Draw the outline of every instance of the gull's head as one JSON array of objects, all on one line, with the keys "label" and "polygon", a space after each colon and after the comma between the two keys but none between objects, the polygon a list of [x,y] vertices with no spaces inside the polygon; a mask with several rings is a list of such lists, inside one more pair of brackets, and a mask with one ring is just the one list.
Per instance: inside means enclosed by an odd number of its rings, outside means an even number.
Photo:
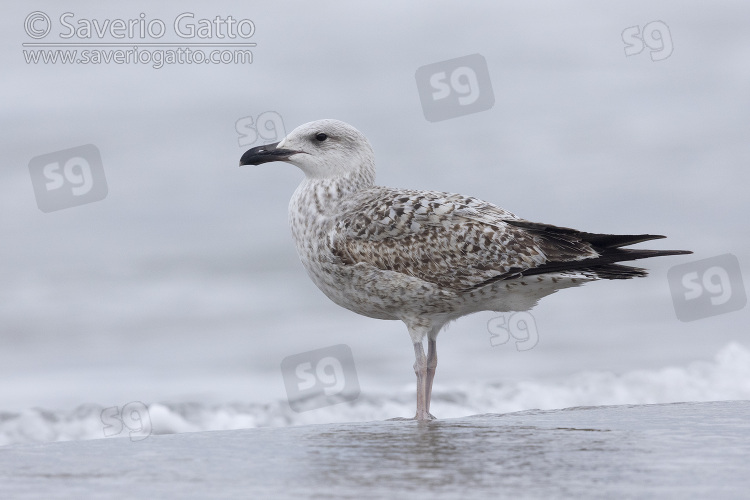
[{"label": "gull's head", "polygon": [[280,142],[252,148],[243,154],[239,165],[256,165],[276,161],[283,161],[297,166],[310,178],[364,177],[372,182],[374,178],[374,153],[365,136],[349,124],[333,119],[323,119],[304,124],[296,128]]}]

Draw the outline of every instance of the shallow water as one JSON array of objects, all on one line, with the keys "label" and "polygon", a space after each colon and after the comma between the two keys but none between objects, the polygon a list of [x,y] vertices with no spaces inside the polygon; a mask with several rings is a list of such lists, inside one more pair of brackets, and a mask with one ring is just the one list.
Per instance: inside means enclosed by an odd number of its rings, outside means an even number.
[{"label": "shallow water", "polygon": [[[478,380],[473,383],[436,385],[433,393],[432,412],[441,419],[458,418],[481,413],[507,413],[531,408],[550,409],[578,406],[667,403],[677,401],[750,400],[750,350],[734,342],[721,350],[712,362],[697,362],[655,370],[637,370],[619,374],[608,372],[581,372],[569,377],[541,381],[499,382]],[[132,400],[129,405],[136,405],[142,420],[130,426],[147,434],[159,435],[176,433],[348,422],[364,422],[414,414],[414,381],[404,384],[392,383],[379,391],[374,384],[363,381],[361,394],[353,401],[300,412],[294,411],[286,400],[281,398],[265,401],[235,402],[177,401],[151,402],[147,399]],[[112,435],[105,426],[110,419],[103,415],[105,404],[83,404],[70,409],[36,407],[19,411],[0,411],[0,445],[103,438]],[[223,379],[215,374],[202,381],[195,373],[189,380],[197,386],[225,385],[250,385],[254,378]],[[147,386],[148,378],[124,378],[137,386]],[[257,378],[256,385],[279,376],[275,372]],[[128,400],[121,400],[105,407],[124,409]],[[59,382],[43,389],[50,391],[64,385]],[[102,378],[104,388],[109,379]]]},{"label": "shallow water", "polygon": [[546,498],[556,497],[599,498],[611,495],[620,498],[670,497],[676,498],[745,498],[750,485],[746,464],[750,455],[750,401],[570,408],[561,410],[491,414],[421,423],[410,421],[384,421],[154,436],[132,442],[127,438],[32,445],[16,445],[0,448],[0,493],[5,498],[63,498],[74,497],[122,498],[147,496],[161,498]]}]

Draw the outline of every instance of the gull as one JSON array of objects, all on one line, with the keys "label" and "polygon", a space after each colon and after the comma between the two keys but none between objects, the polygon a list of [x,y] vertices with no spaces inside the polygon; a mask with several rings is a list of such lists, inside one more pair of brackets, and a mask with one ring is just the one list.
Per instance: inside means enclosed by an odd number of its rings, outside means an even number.
[{"label": "gull", "polygon": [[[364,135],[350,125],[332,118],[302,124],[277,143],[252,148],[242,155],[239,166],[281,161],[297,166],[306,175],[290,199],[288,218],[297,253],[310,278],[325,295],[335,303],[358,314],[377,319],[404,321],[414,347],[417,394],[415,421],[429,421],[435,418],[430,412],[431,393],[437,364],[436,339],[444,325],[465,315],[481,311],[528,311],[542,298],[559,290],[601,279],[625,279],[646,276],[645,269],[616,264],[621,261],[693,253],[688,251],[627,249],[621,247],[665,236],[645,234],[635,235],[597,234],[525,220],[491,203],[469,196],[442,192],[392,188],[375,185],[375,153]],[[423,345],[427,338],[427,355]]]}]

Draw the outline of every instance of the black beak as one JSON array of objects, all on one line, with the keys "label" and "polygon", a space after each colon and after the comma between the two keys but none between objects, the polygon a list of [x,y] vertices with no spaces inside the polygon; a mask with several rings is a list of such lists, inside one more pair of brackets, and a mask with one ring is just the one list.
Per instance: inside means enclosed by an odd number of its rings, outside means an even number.
[{"label": "black beak", "polygon": [[285,161],[292,155],[298,153],[298,151],[283,149],[277,149],[278,142],[270,144],[256,147],[250,149],[243,154],[239,163],[240,166],[249,165],[258,165],[269,162],[278,161]]}]

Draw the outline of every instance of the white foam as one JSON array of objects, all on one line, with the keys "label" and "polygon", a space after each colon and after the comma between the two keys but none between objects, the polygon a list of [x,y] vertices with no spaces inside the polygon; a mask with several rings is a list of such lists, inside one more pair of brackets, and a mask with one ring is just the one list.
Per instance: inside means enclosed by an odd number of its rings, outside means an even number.
[{"label": "white foam", "polygon": [[[610,372],[582,372],[559,382],[525,381],[507,384],[480,384],[434,388],[432,411],[441,418],[457,417],[480,413],[502,413],[531,409],[542,409],[623,404],[652,404],[686,401],[750,400],[750,350],[737,343],[730,343],[720,350],[712,362],[700,361],[680,367],[667,367],[656,370],[637,370],[618,375]],[[156,403],[149,405],[150,431],[154,434],[162,434],[261,427],[274,427],[304,424],[377,420],[414,415],[413,388],[410,384],[393,394],[363,392],[356,401],[300,413],[293,412],[285,401],[269,403],[237,403],[216,405]],[[104,426],[101,419],[102,406],[84,405],[70,412],[49,411],[36,408],[17,413],[0,413],[0,445],[24,443],[104,438]]]}]

